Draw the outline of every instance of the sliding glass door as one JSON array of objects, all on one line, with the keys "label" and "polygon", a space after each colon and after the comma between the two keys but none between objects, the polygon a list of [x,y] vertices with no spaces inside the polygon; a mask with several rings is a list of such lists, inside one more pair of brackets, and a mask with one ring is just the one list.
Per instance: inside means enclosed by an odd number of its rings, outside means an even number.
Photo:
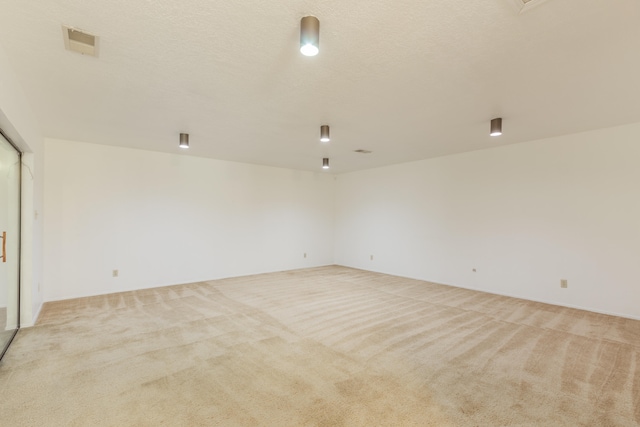
[{"label": "sliding glass door", "polygon": [[19,301],[20,261],[19,257],[20,251],[20,179],[21,163],[20,154],[0,132],[0,359],[4,355],[19,326]]}]

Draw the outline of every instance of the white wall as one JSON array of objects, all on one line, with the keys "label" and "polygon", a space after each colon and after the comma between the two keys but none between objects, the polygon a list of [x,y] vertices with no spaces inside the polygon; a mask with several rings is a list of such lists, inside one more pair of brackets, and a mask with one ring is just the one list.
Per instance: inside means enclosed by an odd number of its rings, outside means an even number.
[{"label": "white wall", "polygon": [[[12,165],[3,163],[6,162],[4,154],[3,146],[0,146],[0,233],[4,232],[7,224],[9,224],[9,209],[13,206],[5,205],[4,201],[9,200],[9,185],[5,182],[7,181],[6,177],[9,176],[8,171],[11,166]],[[10,283],[8,279],[8,269],[6,264],[0,262],[0,309],[6,308],[9,297]],[[4,319],[0,318],[0,326],[5,324]],[[0,134],[0,145],[4,142],[2,137]],[[2,243],[2,238],[0,235],[0,246]],[[0,317],[2,314],[0,311]]]},{"label": "white wall", "polygon": [[[20,212],[19,202],[20,198],[20,174],[21,166],[17,152],[5,142],[5,137],[0,137],[0,148],[0,231],[6,231],[6,242],[1,242],[6,249],[7,258],[5,262],[0,262],[0,308],[6,308],[6,313],[1,313],[5,318],[0,320],[0,326],[5,325],[4,330],[13,330],[18,326],[19,316],[18,304],[19,298],[18,291],[20,263],[20,242],[19,238]],[[0,328],[0,332],[4,329]]]},{"label": "white wall", "polygon": [[[336,180],[336,260],[338,264],[535,300],[640,318],[640,123],[628,126],[606,129],[341,175]],[[560,279],[568,279],[568,289],[560,289]]]},{"label": "white wall", "polygon": [[32,326],[43,303],[43,295],[41,291],[42,275],[42,223],[41,219],[43,194],[43,139],[36,119],[26,100],[23,90],[16,75],[9,64],[5,53],[0,45],[0,126],[7,135],[23,152],[22,169],[21,275],[21,326]]},{"label": "white wall", "polygon": [[[333,264],[334,177],[330,175],[229,162],[202,158],[74,142],[47,139],[45,145],[45,255],[46,301],[219,278]],[[119,269],[119,278],[111,277],[114,269]]]}]

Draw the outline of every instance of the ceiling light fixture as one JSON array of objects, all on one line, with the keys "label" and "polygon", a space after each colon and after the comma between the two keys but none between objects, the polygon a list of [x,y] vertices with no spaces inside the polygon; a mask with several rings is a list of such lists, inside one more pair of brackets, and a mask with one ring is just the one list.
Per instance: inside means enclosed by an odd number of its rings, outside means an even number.
[{"label": "ceiling light fixture", "polygon": [[330,140],[330,129],[328,125],[322,125],[320,130],[321,130],[320,142],[329,142]]},{"label": "ceiling light fixture", "polygon": [[322,168],[325,169],[329,169],[329,158],[323,158],[323,164]]},{"label": "ceiling light fixture", "polygon": [[189,134],[185,133],[180,133],[180,140],[179,147],[182,148],[189,148]]},{"label": "ceiling light fixture", "polygon": [[318,18],[311,16],[306,16],[301,19],[300,32],[300,52],[306,56],[314,56],[318,54],[319,50],[319,26],[320,26]]},{"label": "ceiling light fixture", "polygon": [[502,118],[495,118],[491,120],[490,133],[491,136],[498,136],[502,135]]}]

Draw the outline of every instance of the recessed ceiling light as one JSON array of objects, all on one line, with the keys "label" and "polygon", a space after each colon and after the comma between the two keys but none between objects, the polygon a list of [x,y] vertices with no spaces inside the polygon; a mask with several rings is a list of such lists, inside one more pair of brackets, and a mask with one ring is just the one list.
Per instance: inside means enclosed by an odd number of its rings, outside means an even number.
[{"label": "recessed ceiling light", "polygon": [[185,133],[180,133],[180,140],[179,147],[182,148],[189,148],[189,134]]},{"label": "recessed ceiling light", "polygon": [[493,136],[498,136],[502,135],[502,118],[495,118],[491,120],[490,131],[490,135]]},{"label": "recessed ceiling light", "polygon": [[300,52],[306,56],[316,56],[319,52],[319,20],[313,16],[309,16],[301,18],[300,37]]},{"label": "recessed ceiling light", "polygon": [[321,128],[321,134],[320,141],[325,142],[329,142],[330,140],[330,129],[328,125],[322,125]]}]

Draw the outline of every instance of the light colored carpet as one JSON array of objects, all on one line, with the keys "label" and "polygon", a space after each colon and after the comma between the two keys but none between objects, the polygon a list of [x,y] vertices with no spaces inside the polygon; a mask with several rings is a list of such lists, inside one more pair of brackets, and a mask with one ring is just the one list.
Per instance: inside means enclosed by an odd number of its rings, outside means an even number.
[{"label": "light colored carpet", "polygon": [[36,327],[21,331],[0,367],[0,424],[4,426],[511,426],[640,426],[640,322],[341,267],[325,267],[108,295],[46,304]]}]

